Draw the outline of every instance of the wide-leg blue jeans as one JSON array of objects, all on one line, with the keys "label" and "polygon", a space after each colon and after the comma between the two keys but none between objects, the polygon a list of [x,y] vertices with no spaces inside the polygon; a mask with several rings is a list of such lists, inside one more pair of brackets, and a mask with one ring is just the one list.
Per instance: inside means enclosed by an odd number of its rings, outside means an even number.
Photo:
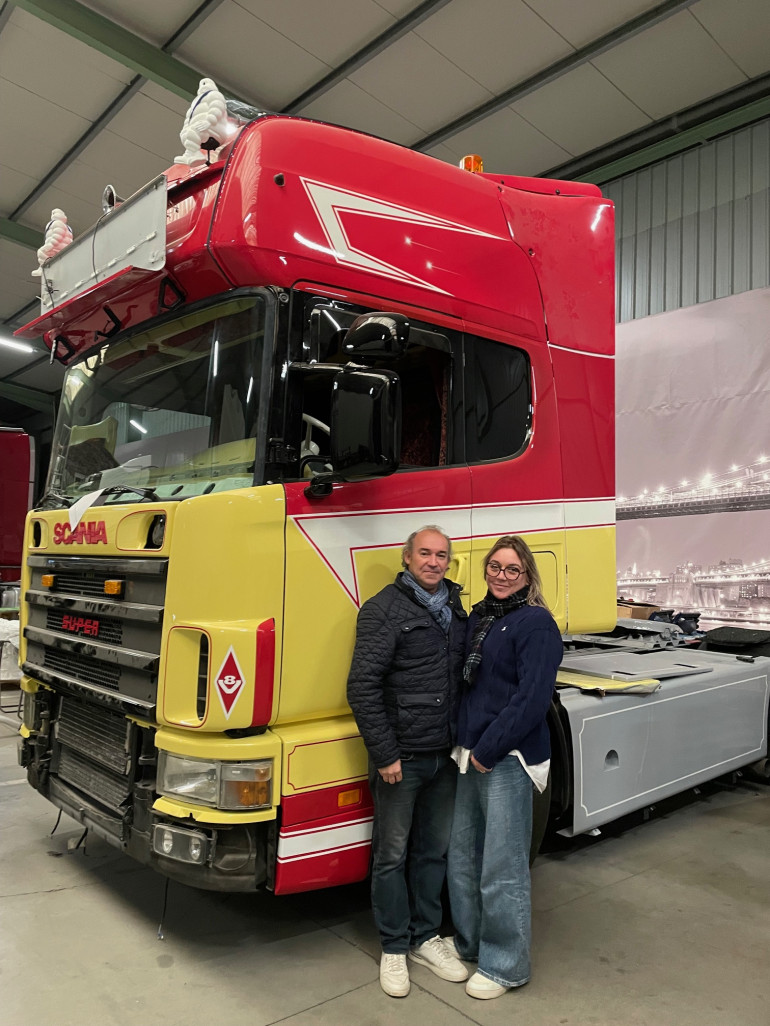
[{"label": "wide-leg blue jeans", "polygon": [[532,826],[533,784],[517,757],[508,755],[488,773],[481,774],[470,764],[466,774],[458,774],[455,810],[448,859],[448,884],[457,950],[461,957],[478,961],[478,972],[503,986],[514,987],[527,983],[530,977],[531,903],[529,860]]},{"label": "wide-leg blue jeans", "polygon": [[457,769],[447,752],[402,757],[402,780],[395,784],[386,784],[370,761],[369,780],[374,803],[374,818],[372,842],[372,906],[384,953],[403,953],[438,934],[442,919],[441,893],[446,874],[446,859],[452,821]]}]

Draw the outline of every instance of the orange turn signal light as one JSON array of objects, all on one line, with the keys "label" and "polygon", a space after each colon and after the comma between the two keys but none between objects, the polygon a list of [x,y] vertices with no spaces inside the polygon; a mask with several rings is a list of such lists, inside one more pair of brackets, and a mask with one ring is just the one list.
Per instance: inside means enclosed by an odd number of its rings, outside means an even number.
[{"label": "orange turn signal light", "polygon": [[228,780],[224,784],[225,807],[229,809],[248,808],[248,809],[262,807],[270,805],[271,797],[270,780],[242,780],[234,781]]},{"label": "orange turn signal light", "polygon": [[347,807],[359,804],[361,800],[362,794],[361,788],[357,788],[339,792],[337,798],[337,803],[339,808]]},{"label": "orange turn signal light", "polygon": [[480,155],[476,154],[470,154],[463,157],[459,164],[459,167],[467,171],[474,173],[483,173],[483,161]]},{"label": "orange turn signal light", "polygon": [[54,574],[43,574],[41,577],[41,583],[43,587],[49,588],[53,588],[55,584],[55,579],[56,579]]},{"label": "orange turn signal light", "polygon": [[117,597],[121,597],[123,593],[124,583],[123,579],[109,579],[104,581],[104,586],[103,590],[105,595]]}]

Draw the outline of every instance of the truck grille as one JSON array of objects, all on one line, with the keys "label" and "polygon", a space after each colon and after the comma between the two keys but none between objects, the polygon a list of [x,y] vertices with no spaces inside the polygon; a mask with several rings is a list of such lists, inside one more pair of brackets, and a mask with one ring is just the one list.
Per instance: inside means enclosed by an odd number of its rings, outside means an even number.
[{"label": "truck grille", "polygon": [[130,794],[130,789],[127,778],[120,778],[91,762],[79,754],[63,747],[60,754],[58,773],[60,779],[118,812],[121,804],[127,800]]},{"label": "truck grille", "polygon": [[70,699],[62,699],[57,727],[57,738],[62,744],[85,753],[121,775],[127,773],[129,758],[128,721],[121,715],[116,715],[107,708],[89,705]]},{"label": "truck grille", "polygon": [[[154,716],[168,560],[164,559],[32,555],[27,559],[32,579],[26,594],[28,616],[24,634],[28,644],[24,671],[37,679],[79,694],[95,690],[101,699],[117,702],[127,711],[137,711],[146,716]],[[120,598],[104,596],[104,582],[109,579],[124,582]],[[46,587],[41,581],[44,574],[53,576],[53,584]]]},{"label": "truck grille", "polygon": [[55,673],[83,682],[115,691],[119,690],[120,668],[86,658],[52,649],[47,649],[44,654],[43,666]]},{"label": "truck grille", "polygon": [[68,594],[93,596],[101,598],[104,594],[104,581],[108,579],[109,574],[102,574],[97,577],[92,573],[80,572],[82,573],[62,573],[57,576],[56,588],[58,592]]},{"label": "truck grille", "polygon": [[95,799],[114,813],[121,814],[121,808],[130,797],[132,780],[131,735],[132,725],[123,715],[96,703],[88,703],[64,695],[60,700],[59,713],[55,727],[55,745],[52,772],[60,780],[78,791]]},{"label": "truck grille", "polygon": [[[46,626],[48,630],[76,633],[81,636],[87,635],[94,618],[82,617],[77,617],[63,611],[55,610],[48,610],[46,617]],[[110,618],[100,617],[98,636],[101,641],[114,645],[121,645],[123,632],[123,625],[120,620]]]}]

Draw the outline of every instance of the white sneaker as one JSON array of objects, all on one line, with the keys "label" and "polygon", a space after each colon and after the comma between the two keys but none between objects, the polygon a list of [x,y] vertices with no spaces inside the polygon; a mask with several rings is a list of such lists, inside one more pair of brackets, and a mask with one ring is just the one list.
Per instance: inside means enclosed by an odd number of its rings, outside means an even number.
[{"label": "white sneaker", "polygon": [[406,955],[383,953],[380,964],[380,985],[385,993],[393,997],[404,997],[408,995],[410,990],[410,981],[406,959]]},{"label": "white sneaker", "polygon": [[483,1000],[497,998],[505,993],[512,988],[499,984],[478,972],[477,972],[467,981],[465,990],[467,994],[472,997]]},{"label": "white sneaker", "polygon": [[448,953],[454,958],[464,962],[475,962],[479,960],[476,958],[463,958],[459,953],[454,935],[441,938],[443,944]]},{"label": "white sneaker", "polygon": [[460,961],[456,954],[452,954],[444,942],[438,935],[418,946],[410,949],[408,957],[412,960],[428,968],[442,979],[453,982],[462,982],[468,978],[468,971]]}]

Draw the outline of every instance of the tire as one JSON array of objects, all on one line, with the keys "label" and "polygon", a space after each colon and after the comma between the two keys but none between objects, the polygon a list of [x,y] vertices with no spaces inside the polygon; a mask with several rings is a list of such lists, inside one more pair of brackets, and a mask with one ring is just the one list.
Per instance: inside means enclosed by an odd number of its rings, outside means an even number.
[{"label": "tire", "polygon": [[549,772],[547,784],[545,790],[541,793],[533,786],[533,813],[532,832],[529,861],[531,867],[538,853],[547,829],[551,803],[552,781],[552,773]]}]

